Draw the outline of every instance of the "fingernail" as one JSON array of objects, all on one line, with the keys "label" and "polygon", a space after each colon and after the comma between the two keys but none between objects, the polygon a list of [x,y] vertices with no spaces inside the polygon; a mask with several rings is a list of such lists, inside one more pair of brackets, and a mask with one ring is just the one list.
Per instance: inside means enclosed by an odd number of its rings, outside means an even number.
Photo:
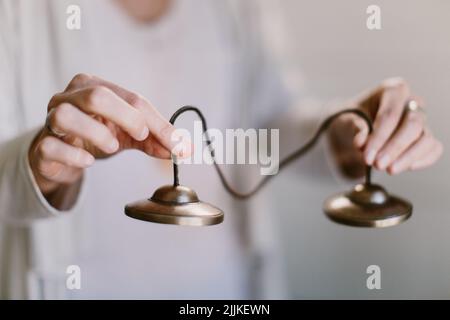
[{"label": "fingernail", "polygon": [[375,159],[376,154],[375,150],[369,150],[366,155],[366,160],[367,164],[372,165]]},{"label": "fingernail", "polygon": [[377,162],[379,169],[383,170],[388,166],[390,159],[389,155],[386,154],[381,157],[379,161],[377,161]]},{"label": "fingernail", "polygon": [[149,134],[149,130],[148,127],[144,127],[139,136],[139,140],[141,140],[141,141],[147,138],[148,134]]},{"label": "fingernail", "polygon": [[176,153],[179,158],[184,158],[184,147],[181,147]]},{"label": "fingernail", "polygon": [[118,143],[117,139],[113,139],[110,143],[108,147],[111,152],[115,152],[119,147],[119,141]]},{"label": "fingernail", "polygon": [[175,153],[178,156],[176,157],[183,158],[188,157],[190,154],[190,145],[188,143],[184,143],[180,148],[176,148]]},{"label": "fingernail", "polygon": [[88,155],[84,158],[84,162],[86,166],[90,166],[95,162],[95,158],[91,155],[90,154]]}]

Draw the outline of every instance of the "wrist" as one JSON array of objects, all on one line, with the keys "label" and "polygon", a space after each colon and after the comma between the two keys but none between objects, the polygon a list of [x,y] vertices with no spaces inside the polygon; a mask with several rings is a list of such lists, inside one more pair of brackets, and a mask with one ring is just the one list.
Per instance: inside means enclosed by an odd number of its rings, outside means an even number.
[{"label": "wrist", "polygon": [[33,176],[39,190],[47,202],[54,208],[60,210],[66,210],[71,208],[74,204],[82,184],[83,179],[84,171],[81,171],[80,175],[75,181],[68,183],[62,183],[50,180],[42,176],[32,163],[29,157],[30,166]]},{"label": "wrist", "polygon": [[27,159],[28,163],[37,186],[39,190],[44,197],[49,203],[53,204],[56,194],[58,198],[64,197],[64,193],[71,194],[70,190],[76,190],[81,184],[82,179],[83,175],[83,170],[81,170],[76,178],[69,183],[63,183],[49,179],[42,175],[39,169],[39,165],[40,159],[38,153],[37,155],[36,147],[41,140],[44,136],[44,131],[42,128],[32,141],[28,150]]}]

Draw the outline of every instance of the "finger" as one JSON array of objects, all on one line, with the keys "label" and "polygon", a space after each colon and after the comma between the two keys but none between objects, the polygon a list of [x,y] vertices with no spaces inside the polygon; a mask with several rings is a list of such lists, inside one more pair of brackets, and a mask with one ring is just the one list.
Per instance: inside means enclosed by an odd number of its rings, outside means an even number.
[{"label": "finger", "polygon": [[67,91],[74,90],[78,90],[82,88],[92,87],[99,86],[103,86],[111,90],[120,97],[133,106],[141,97],[137,94],[111,82],[96,76],[82,73],[75,75],[69,84],[66,89]]},{"label": "finger", "polygon": [[[175,136],[176,128],[165,118],[161,114],[147,99],[136,94],[123,91],[122,94],[125,99],[145,115],[145,120],[152,136],[159,142],[158,145],[163,147],[171,153],[180,158],[185,158],[191,156],[192,144],[190,140],[185,138],[182,142],[183,147],[180,149],[180,142],[173,138]],[[159,150],[164,154],[167,153],[161,150]]]},{"label": "finger", "polygon": [[433,164],[440,158],[443,152],[443,146],[441,142],[435,141],[435,143],[432,149],[427,155],[427,156],[423,158],[412,163],[409,169],[412,170],[416,170],[425,168],[432,165]]},{"label": "finger", "polygon": [[398,80],[393,80],[387,84],[382,94],[380,104],[375,119],[373,127],[373,131],[369,138],[364,152],[364,156],[367,164],[372,165],[379,151],[383,146],[392,134],[400,121],[406,101],[409,96],[409,90],[405,82]]},{"label": "finger", "polygon": [[357,129],[357,132],[353,140],[354,145],[358,148],[362,148],[365,144],[367,140],[368,136],[368,127],[364,120],[360,118],[355,118],[354,120],[354,124]]},{"label": "finger", "polygon": [[48,136],[43,138],[37,146],[36,149],[40,159],[44,161],[55,161],[70,167],[83,168],[89,167],[94,163],[95,159],[92,155],[85,150],[65,143],[59,139],[52,136]]},{"label": "finger", "polygon": [[100,78],[93,75],[92,79],[93,83],[107,87],[123,99],[128,103],[134,107],[138,108],[140,104],[145,98],[136,93],[126,89],[116,84],[106,80]]},{"label": "finger", "polygon": [[157,158],[164,159],[170,159],[171,157],[171,152],[166,148],[156,139],[151,135],[149,135],[149,137],[145,140],[141,142],[135,142],[135,145],[132,146],[132,148],[140,150],[149,155]]},{"label": "finger", "polygon": [[165,148],[171,153],[181,158],[185,158],[190,156],[192,148],[192,144],[190,140],[184,137],[181,142],[175,137],[178,137],[176,129],[169,121],[165,119],[153,105],[145,99],[141,98],[135,101],[135,106],[140,109],[142,113],[152,136]]},{"label": "finger", "polygon": [[429,152],[431,152],[435,145],[435,138],[426,129],[419,139],[413,144],[390,165],[386,170],[391,174],[397,174],[408,170],[413,163],[427,157]]},{"label": "finger", "polygon": [[113,122],[120,127],[136,140],[142,141],[148,136],[149,130],[144,119],[143,113],[133,107],[117,95],[111,90],[103,86],[96,86],[78,90],[73,92],[56,95],[52,98],[49,109],[64,102],[68,102],[76,106],[86,113],[99,115]]},{"label": "finger", "polygon": [[406,150],[417,140],[419,139],[423,132],[424,128],[424,121],[421,115],[417,112],[407,112],[403,118],[400,125],[379,152],[376,159],[375,165],[380,170],[384,170],[394,162]]},{"label": "finger", "polygon": [[94,76],[87,74],[83,73],[79,73],[72,78],[65,90],[65,92],[76,90],[78,90],[82,88],[90,87],[94,86],[97,82],[94,77]]},{"label": "finger", "polygon": [[164,118],[152,104],[146,99],[140,95],[125,89],[116,84],[95,77],[101,84],[115,92],[117,94],[131,105],[142,112],[145,116],[145,120],[149,128],[150,132],[160,143],[164,147],[172,153],[181,158],[189,157],[192,149],[192,143],[187,139],[182,140],[183,148],[175,148],[180,146],[180,142],[173,139],[176,129],[168,120]]},{"label": "finger", "polygon": [[108,88],[131,105],[134,106],[135,102],[139,102],[141,97],[137,94],[122,87],[118,85],[96,76],[80,73],[75,76],[70,82],[65,91],[78,90],[83,88],[99,86],[103,86]]},{"label": "finger", "polygon": [[46,160],[41,160],[38,164],[36,168],[40,175],[42,177],[49,181],[58,183],[59,184],[70,184],[78,180],[83,173],[83,169],[74,167],[69,167],[63,164],[56,161]]},{"label": "finger", "polygon": [[74,106],[68,103],[63,103],[53,109],[53,111],[49,116],[49,122],[51,127],[58,132],[63,132],[85,140],[97,147],[106,153],[110,154],[116,152],[119,147],[119,142],[105,125],[94,119]]},{"label": "finger", "polygon": [[[70,87],[83,86],[91,85],[89,86],[99,85],[108,88],[130,105],[144,113],[146,115],[145,120],[150,132],[156,137],[160,144],[179,157],[182,158],[190,156],[190,153],[185,150],[192,152],[192,143],[187,139],[183,140],[184,147],[180,149],[175,150],[175,147],[179,146],[179,142],[173,141],[172,137],[176,128],[161,115],[153,105],[146,99],[140,95],[126,89],[118,85],[95,76],[91,76],[84,74],[78,74],[72,81]],[[136,139],[140,141],[144,139]]]}]

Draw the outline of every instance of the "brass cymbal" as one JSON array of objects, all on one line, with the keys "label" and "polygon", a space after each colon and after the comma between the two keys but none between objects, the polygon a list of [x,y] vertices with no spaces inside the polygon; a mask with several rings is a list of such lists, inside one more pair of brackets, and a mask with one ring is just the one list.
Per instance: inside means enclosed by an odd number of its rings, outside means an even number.
[{"label": "brass cymbal", "polygon": [[218,224],[222,222],[224,218],[223,212],[219,209],[207,203],[200,201],[195,191],[187,187],[179,185],[168,185],[157,189],[150,199],[145,199],[126,205],[125,210],[126,215],[133,218],[146,221],[159,223],[192,226],[201,226]]},{"label": "brass cymbal", "polygon": [[378,185],[372,184],[357,184],[351,192],[337,194],[327,199],[324,204],[324,211],[330,219],[341,224],[353,226],[368,227],[373,227],[377,228],[395,226],[408,219],[412,213],[412,204],[405,200],[387,193],[385,189]]}]

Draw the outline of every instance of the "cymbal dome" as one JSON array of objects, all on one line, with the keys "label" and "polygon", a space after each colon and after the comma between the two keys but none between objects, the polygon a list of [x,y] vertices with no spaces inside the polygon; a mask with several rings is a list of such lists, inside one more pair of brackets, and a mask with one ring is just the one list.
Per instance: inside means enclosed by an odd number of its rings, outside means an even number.
[{"label": "cymbal dome", "polygon": [[223,212],[218,208],[204,202],[200,201],[195,191],[187,187],[178,185],[167,185],[156,190],[151,198],[137,201],[129,204],[125,206],[125,213],[130,217],[140,220],[158,223],[169,224],[192,226],[202,226],[219,224],[223,222],[224,216]]},{"label": "cymbal dome", "polygon": [[388,194],[385,189],[377,185],[360,185],[355,186],[350,192],[337,194],[327,199],[324,204],[324,211],[330,219],[338,223],[351,226],[370,227],[378,228],[383,227],[395,226],[408,219],[412,213],[412,204],[405,200],[392,195]]},{"label": "cymbal dome", "polygon": [[384,188],[379,185],[373,184],[367,185],[369,184],[357,184],[349,194],[348,197],[356,203],[363,204],[382,204],[386,202],[389,198],[389,196]]},{"label": "cymbal dome", "polygon": [[183,204],[199,202],[199,199],[195,191],[185,186],[180,185],[176,186],[172,185],[168,185],[160,187],[156,190],[150,200],[169,203]]}]

